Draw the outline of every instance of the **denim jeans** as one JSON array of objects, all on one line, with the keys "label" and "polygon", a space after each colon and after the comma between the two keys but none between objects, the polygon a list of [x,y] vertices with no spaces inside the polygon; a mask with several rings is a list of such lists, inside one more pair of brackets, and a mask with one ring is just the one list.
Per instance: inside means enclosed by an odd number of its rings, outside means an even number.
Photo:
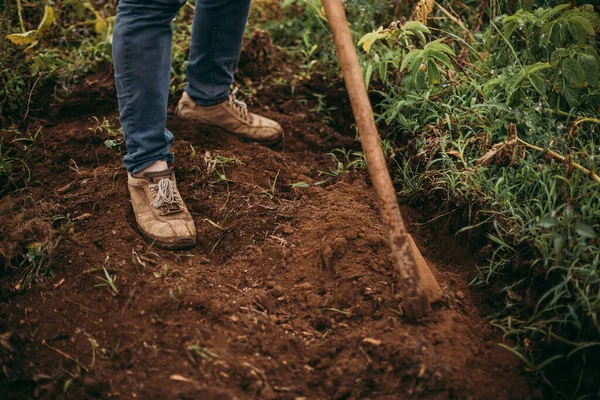
[{"label": "denim jeans", "polygon": [[[169,150],[174,135],[166,129],[166,122],[170,80],[172,41],[172,20],[186,0],[120,0],[118,9],[113,38],[113,59],[121,122],[125,136],[128,154],[124,157],[124,164],[129,173],[135,173],[161,159],[172,163],[175,157]],[[192,26],[191,43],[187,73],[188,84],[185,90],[198,105],[213,105],[227,99],[239,58],[243,34],[246,26],[251,0],[197,0]]]}]

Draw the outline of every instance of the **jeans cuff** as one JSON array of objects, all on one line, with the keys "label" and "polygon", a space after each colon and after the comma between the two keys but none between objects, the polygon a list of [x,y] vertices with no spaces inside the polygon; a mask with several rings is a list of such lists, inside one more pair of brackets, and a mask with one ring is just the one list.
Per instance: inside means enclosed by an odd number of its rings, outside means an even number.
[{"label": "jeans cuff", "polygon": [[165,161],[171,164],[174,162],[174,156],[171,152],[167,155],[162,155],[156,159],[148,160],[138,164],[133,165],[129,165],[126,162],[124,165],[128,172],[128,173],[132,175],[139,172],[153,164],[158,161]]},{"label": "jeans cuff", "polygon": [[201,99],[195,96],[186,88],[185,91],[195,103],[201,106],[211,106],[219,104],[226,100],[228,98],[229,94],[220,98],[214,99]]}]

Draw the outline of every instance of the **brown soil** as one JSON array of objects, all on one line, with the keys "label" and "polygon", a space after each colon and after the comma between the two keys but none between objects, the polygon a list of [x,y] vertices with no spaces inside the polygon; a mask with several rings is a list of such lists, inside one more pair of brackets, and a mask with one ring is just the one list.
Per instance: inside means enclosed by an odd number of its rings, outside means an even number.
[{"label": "brown soil", "polygon": [[[52,254],[52,274],[28,287],[20,287],[17,273],[5,274],[0,287],[0,375],[2,398],[38,398],[326,399],[367,398],[390,399],[514,399],[541,398],[541,392],[529,382],[515,357],[495,344],[501,339],[484,317],[478,296],[466,286],[474,265],[466,251],[459,249],[453,238],[417,223],[426,219],[410,208],[402,208],[410,229],[446,294],[426,319],[417,323],[404,318],[374,200],[366,172],[344,173],[316,186],[335,163],[327,153],[337,148],[359,149],[357,141],[339,133],[350,130],[351,118],[339,129],[341,118],[331,127],[310,109],[316,104],[312,93],[326,93],[329,106],[345,96],[342,86],[318,77],[299,83],[292,97],[289,88],[264,80],[251,108],[279,121],[287,132],[283,143],[271,149],[215,130],[197,128],[170,115],[168,125],[177,137],[174,148],[179,186],[198,228],[198,247],[188,251],[163,251],[146,244],[136,231],[119,154],[103,145],[107,134],[88,130],[97,124],[89,116],[105,117],[118,127],[115,100],[88,102],[84,96],[111,79],[108,69],[88,79],[88,88],[50,113],[29,162],[32,176],[30,187],[0,199],[0,222],[15,229],[0,236],[12,244],[12,251],[23,251],[26,244],[61,225],[49,217],[67,214],[72,224],[61,230],[60,242]],[[218,168],[231,181],[219,182],[206,172],[205,152],[239,160]],[[118,294],[103,284],[104,268],[115,278]],[[271,76],[290,77],[288,67],[272,72]],[[245,75],[246,84],[258,75],[253,71]],[[302,180],[310,187],[289,186]],[[45,231],[34,229],[36,220]]]}]

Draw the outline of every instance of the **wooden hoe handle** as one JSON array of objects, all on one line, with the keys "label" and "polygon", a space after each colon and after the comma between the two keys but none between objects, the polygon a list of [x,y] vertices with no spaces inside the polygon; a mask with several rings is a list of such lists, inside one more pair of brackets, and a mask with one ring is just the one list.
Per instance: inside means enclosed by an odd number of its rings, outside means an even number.
[{"label": "wooden hoe handle", "polygon": [[346,86],[359,132],[363,150],[366,158],[368,169],[378,201],[383,224],[391,251],[393,263],[398,276],[403,298],[402,303],[405,315],[412,318],[420,318],[432,309],[423,287],[415,259],[411,249],[408,235],[397,203],[396,192],[393,186],[382,149],[366,88],[349,27],[345,15],[345,11],[340,0],[322,0],[326,15],[331,29],[341,65]]}]

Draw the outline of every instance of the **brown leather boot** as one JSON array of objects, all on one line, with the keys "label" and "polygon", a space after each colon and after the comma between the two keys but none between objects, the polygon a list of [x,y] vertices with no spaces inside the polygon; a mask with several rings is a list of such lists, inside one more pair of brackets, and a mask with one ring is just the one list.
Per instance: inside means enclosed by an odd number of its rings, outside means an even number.
[{"label": "brown leather boot", "polygon": [[219,104],[211,106],[202,106],[198,105],[184,92],[176,110],[178,116],[183,119],[195,120],[201,124],[209,126],[219,127],[231,133],[251,139],[266,144],[273,144],[279,141],[283,135],[283,131],[280,125],[276,122],[269,119],[249,112],[245,103],[236,99],[235,94],[237,90],[234,91],[227,100]]},{"label": "brown leather boot", "polygon": [[147,172],[140,176],[129,175],[128,186],[134,212],[139,230],[144,237],[158,246],[167,249],[181,249],[194,247],[196,243],[196,231],[194,222],[177,189],[173,168],[168,168],[167,170],[156,172]]}]

